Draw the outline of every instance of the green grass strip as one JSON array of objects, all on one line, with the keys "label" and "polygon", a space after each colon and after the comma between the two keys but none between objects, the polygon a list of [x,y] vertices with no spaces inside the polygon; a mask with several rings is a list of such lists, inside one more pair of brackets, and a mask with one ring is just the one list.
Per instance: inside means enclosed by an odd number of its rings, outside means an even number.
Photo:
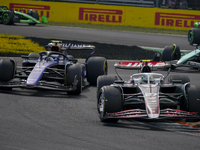
[{"label": "green grass strip", "polygon": [[26,37],[22,36],[14,35],[4,34],[0,34],[0,53],[6,53],[23,54],[28,54],[32,52],[36,52],[37,53],[43,51],[45,51],[45,48],[41,46],[40,47],[38,43],[35,43],[30,40],[31,39],[26,39]]}]

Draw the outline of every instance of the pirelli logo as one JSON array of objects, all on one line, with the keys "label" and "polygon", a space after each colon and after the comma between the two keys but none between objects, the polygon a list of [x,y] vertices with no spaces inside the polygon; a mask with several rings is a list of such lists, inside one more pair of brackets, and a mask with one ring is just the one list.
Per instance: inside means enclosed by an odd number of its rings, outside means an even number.
[{"label": "pirelli logo", "polygon": [[193,26],[195,22],[200,21],[200,15],[193,15],[183,14],[167,13],[156,12],[155,15],[155,25],[160,26],[160,25],[163,26],[168,26],[179,27],[183,27],[185,28],[186,27],[188,28],[195,27]]},{"label": "pirelli logo", "polygon": [[79,10],[79,20],[90,21],[94,22],[98,22],[115,23],[122,23],[122,17],[123,11],[121,10],[105,9],[86,8],[84,8],[80,7]]},{"label": "pirelli logo", "polygon": [[46,5],[39,5],[27,4],[11,3],[9,5],[10,10],[11,9],[12,9],[16,11],[20,11],[24,13],[25,13],[29,12],[27,11],[31,9],[37,11],[40,17],[42,16],[46,16],[48,19],[49,17],[50,6]]}]

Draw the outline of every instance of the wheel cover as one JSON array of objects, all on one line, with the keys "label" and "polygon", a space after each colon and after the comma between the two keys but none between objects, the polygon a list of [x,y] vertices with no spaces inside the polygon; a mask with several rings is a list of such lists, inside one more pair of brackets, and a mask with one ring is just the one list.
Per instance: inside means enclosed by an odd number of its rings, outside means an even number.
[{"label": "wheel cover", "polygon": [[188,34],[188,38],[189,42],[192,42],[193,40],[193,32],[191,30]]},{"label": "wheel cover", "polygon": [[3,21],[6,22],[8,22],[10,18],[9,14],[8,13],[4,13],[3,17]]}]

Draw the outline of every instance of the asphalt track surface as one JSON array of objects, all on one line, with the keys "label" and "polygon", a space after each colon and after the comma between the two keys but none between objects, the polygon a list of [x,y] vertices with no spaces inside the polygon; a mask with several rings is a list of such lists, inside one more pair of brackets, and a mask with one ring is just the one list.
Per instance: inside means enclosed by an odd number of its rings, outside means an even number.
[{"label": "asphalt track surface", "polygon": [[50,26],[42,26],[44,25],[31,26],[19,24],[11,26],[5,26],[0,24],[0,33],[3,34],[14,34],[32,37],[37,37],[53,39],[74,40],[79,41],[92,42],[96,42],[110,44],[124,45],[133,46],[137,46],[154,47],[163,48],[167,45],[176,44],[181,48],[179,49],[188,50],[194,49],[194,47],[188,44],[187,40],[187,36],[171,35],[156,34],[146,33],[141,33],[122,31],[111,31],[107,30],[89,29],[78,28],[66,27],[58,26],[60,27]]},{"label": "asphalt track surface", "polygon": [[[70,149],[77,150],[97,150],[104,149],[112,150],[123,149],[145,150],[149,149],[164,150],[186,150],[190,149],[195,150],[199,150],[200,146],[199,142],[200,138],[197,134],[189,134],[193,131],[197,133],[197,129],[190,129],[184,126],[177,126],[177,124],[170,122],[157,121],[156,124],[151,122],[128,120],[121,120],[115,124],[108,124],[100,122],[97,115],[96,100],[96,86],[91,86],[84,89],[80,96],[72,96],[68,95],[64,92],[41,90],[33,90],[16,88],[11,91],[0,91],[0,150],[66,150]],[[59,28],[51,27],[7,26],[0,25],[0,33],[9,33],[30,36],[47,37],[50,35],[60,39],[65,38],[71,39],[67,32],[71,34],[71,30],[79,30],[81,34],[86,33],[85,37],[93,39],[89,32],[98,32],[102,37],[98,40],[103,40],[112,43],[117,43],[120,41],[115,41],[117,35],[120,37],[121,32],[111,31],[106,32],[99,30],[88,29],[57,27]],[[191,84],[196,85],[200,85],[199,74],[197,70],[186,68],[180,68],[175,71],[173,71],[169,74],[188,74],[191,80]],[[138,71],[128,71],[122,70],[118,72],[124,79],[128,79],[130,75]],[[113,65],[116,60],[108,60],[109,75],[115,75]],[[63,35],[54,34],[56,35],[49,34],[53,28],[60,31],[63,30]],[[153,37],[162,36],[155,34],[139,34],[142,38],[137,41],[141,41],[147,36],[152,35]],[[134,35],[139,33],[123,32],[124,36]],[[107,32],[113,33],[114,35],[111,41]],[[156,72],[166,74],[165,70],[160,70]],[[154,46],[160,43],[156,40],[154,40]],[[15,58],[20,65],[21,60],[20,58]],[[77,33],[77,41],[81,38]],[[93,41],[99,39],[94,36]],[[108,36],[103,37],[103,32]],[[170,37],[166,36],[171,40],[174,36]],[[74,33],[71,37],[75,38]],[[28,28],[31,29],[28,33]],[[186,43],[184,39],[182,42]]]}]

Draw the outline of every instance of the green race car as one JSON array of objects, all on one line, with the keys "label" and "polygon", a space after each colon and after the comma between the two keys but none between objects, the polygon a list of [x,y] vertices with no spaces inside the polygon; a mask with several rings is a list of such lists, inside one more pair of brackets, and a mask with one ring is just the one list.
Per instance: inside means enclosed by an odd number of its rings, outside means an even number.
[{"label": "green race car", "polygon": [[10,25],[16,23],[28,23],[29,25],[33,25],[43,23],[48,23],[48,20],[46,16],[42,16],[41,19],[41,21],[39,21],[39,16],[37,12],[38,11],[30,10],[29,10],[27,14],[22,12],[16,11],[11,10],[13,9],[8,9],[7,6],[3,5],[1,6],[0,7],[0,23],[7,24],[5,25]]}]

